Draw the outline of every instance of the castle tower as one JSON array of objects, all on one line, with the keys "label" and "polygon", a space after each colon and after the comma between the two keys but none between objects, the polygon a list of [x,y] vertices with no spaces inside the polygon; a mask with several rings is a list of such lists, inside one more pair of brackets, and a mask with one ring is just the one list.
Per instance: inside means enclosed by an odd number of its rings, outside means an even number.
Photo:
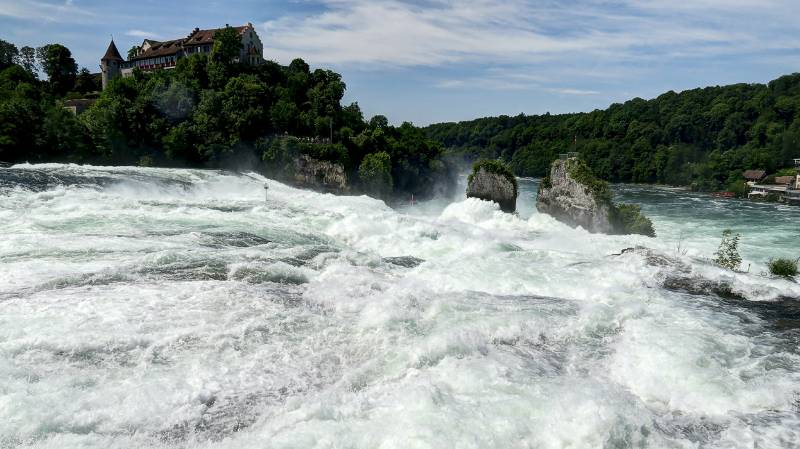
[{"label": "castle tower", "polygon": [[112,39],[105,54],[101,59],[101,63],[100,65],[102,73],[102,88],[105,90],[109,82],[121,74],[121,64],[124,60],[118,51]]}]

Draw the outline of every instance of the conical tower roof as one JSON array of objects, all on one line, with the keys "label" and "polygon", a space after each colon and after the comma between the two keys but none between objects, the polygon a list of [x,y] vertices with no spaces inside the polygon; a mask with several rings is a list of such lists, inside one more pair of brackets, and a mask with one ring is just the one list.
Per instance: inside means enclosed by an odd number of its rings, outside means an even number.
[{"label": "conical tower roof", "polygon": [[105,55],[100,60],[123,60],[112,38]]}]

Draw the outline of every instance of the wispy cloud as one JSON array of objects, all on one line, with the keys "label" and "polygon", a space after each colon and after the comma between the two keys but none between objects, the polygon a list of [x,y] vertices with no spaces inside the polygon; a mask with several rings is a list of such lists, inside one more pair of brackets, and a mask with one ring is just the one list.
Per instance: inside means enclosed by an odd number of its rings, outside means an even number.
[{"label": "wispy cloud", "polygon": [[[435,0],[408,2],[393,0],[322,0],[323,12],[302,17],[290,16],[265,22],[267,53],[282,61],[300,55],[315,63],[330,64],[360,64],[368,66],[432,66],[469,61],[534,63],[584,57],[617,61],[641,58],[642,54],[657,58],[660,53],[678,50],[686,56],[754,49],[767,44],[795,48],[798,42],[789,36],[763,39],[764,29],[735,25],[751,23],[754,15],[765,14],[760,6],[766,1],[775,9],[791,6],[792,0],[701,0],[690,2],[659,0],[587,0],[576,2],[530,2],[514,0],[499,3],[485,0]],[[792,23],[790,17],[772,17],[771,26]]]},{"label": "wispy cloud", "polygon": [[125,32],[125,35],[128,36],[140,38],[145,39],[149,38],[150,39],[159,39],[163,37],[159,34],[154,32],[152,32],[136,29],[132,29]]},{"label": "wispy cloud", "polygon": [[549,92],[566,95],[576,95],[580,96],[589,95],[597,95],[601,93],[599,91],[578,89],[572,88],[546,88],[545,90]]},{"label": "wispy cloud", "polygon": [[87,22],[92,20],[97,16],[94,12],[87,8],[82,7],[76,4],[75,0],[66,0],[62,2],[33,1],[17,0],[0,0],[0,16],[4,16],[41,22],[53,22],[74,23]]},{"label": "wispy cloud", "polygon": [[496,68],[489,69],[477,76],[467,77],[459,79],[446,79],[435,83],[436,87],[447,89],[473,89],[477,88],[485,90],[510,91],[538,91],[566,95],[598,95],[600,91],[583,89],[552,86],[549,77],[537,74],[527,73],[525,66],[516,69]]}]

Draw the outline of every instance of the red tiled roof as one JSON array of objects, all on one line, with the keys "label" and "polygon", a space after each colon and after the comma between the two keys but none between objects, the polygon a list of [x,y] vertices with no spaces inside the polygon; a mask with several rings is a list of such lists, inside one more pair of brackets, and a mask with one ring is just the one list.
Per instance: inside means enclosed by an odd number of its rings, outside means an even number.
[{"label": "red tiled roof", "polygon": [[[213,43],[213,37],[219,29],[213,29],[203,30],[195,29],[188,37],[184,39],[184,45],[200,45],[209,43]],[[233,27],[240,35],[244,33],[246,26],[241,26],[239,27]]]},{"label": "red tiled roof", "polygon": [[[190,35],[185,38],[178,39],[162,42],[151,41],[151,47],[136,56],[130,60],[136,60],[173,55],[178,53],[182,47],[209,44],[213,44],[213,37],[219,29],[208,29],[206,30],[194,29]],[[241,36],[249,26],[240,26],[238,27],[233,27]]]},{"label": "red tiled roof", "polygon": [[176,55],[181,49],[182,38],[177,40],[173,40],[162,42],[151,41],[151,46],[146,50],[131,58],[131,60],[135,60],[158,57]]}]

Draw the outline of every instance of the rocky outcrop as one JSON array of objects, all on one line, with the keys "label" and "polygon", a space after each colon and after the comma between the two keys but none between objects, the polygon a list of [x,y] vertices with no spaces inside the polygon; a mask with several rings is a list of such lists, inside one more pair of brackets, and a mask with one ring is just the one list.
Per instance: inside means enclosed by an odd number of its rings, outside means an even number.
[{"label": "rocky outcrop", "polygon": [[350,188],[344,167],[340,164],[319,160],[305,155],[301,155],[294,159],[294,181],[299,185],[329,192],[342,193],[349,192]]},{"label": "rocky outcrop", "polygon": [[476,198],[495,202],[499,204],[502,211],[511,213],[516,210],[517,187],[512,174],[504,169],[493,170],[489,167],[476,164],[474,171],[469,178],[466,193],[468,197]]},{"label": "rocky outcrop", "polygon": [[581,227],[592,233],[621,234],[640,234],[650,236],[655,236],[652,222],[643,215],[638,206],[625,204],[615,205],[612,200],[611,190],[606,182],[596,178],[584,162],[575,158],[556,160],[551,166],[550,175],[542,180],[539,187],[536,205],[539,212],[545,213],[573,227]]},{"label": "rocky outcrop", "polygon": [[613,204],[610,198],[610,193],[600,185],[592,185],[584,179],[576,179],[576,169],[580,167],[581,162],[575,159],[553,161],[549,177],[545,178],[540,185],[536,203],[538,211],[552,216],[558,220],[574,227],[580,226],[592,233],[615,233],[615,227],[612,221],[613,217]]}]

